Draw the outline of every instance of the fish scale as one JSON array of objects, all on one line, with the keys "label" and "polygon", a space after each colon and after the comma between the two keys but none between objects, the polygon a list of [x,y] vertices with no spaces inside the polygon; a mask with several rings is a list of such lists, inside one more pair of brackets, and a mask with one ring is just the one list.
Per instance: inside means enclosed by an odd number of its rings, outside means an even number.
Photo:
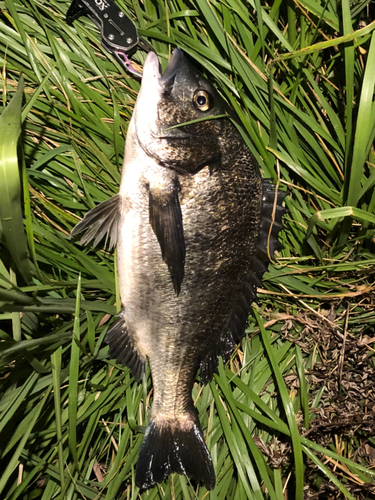
[{"label": "fish scale", "polygon": [[[166,70],[162,76],[156,54],[149,54],[145,62],[141,88],[129,126],[119,195],[91,210],[73,230],[72,236],[83,232],[83,244],[108,236],[111,244],[116,240],[120,291],[123,309],[118,320],[108,329],[109,355],[130,368],[138,380],[144,372],[146,359],[150,362],[153,385],[153,401],[148,425],[136,467],[136,484],[143,490],[163,481],[172,471],[186,475],[211,490],[215,484],[215,474],[211,458],[204,441],[191,394],[198,368],[203,382],[209,381],[217,369],[219,355],[227,362],[237,341],[244,335],[251,302],[256,299],[256,290],[273,254],[280,246],[277,238],[285,210],[281,205],[286,193],[277,193],[269,181],[261,179],[259,167],[230,118],[232,112],[214,88],[180,51],[176,49]],[[174,127],[206,116],[219,118]]]}]

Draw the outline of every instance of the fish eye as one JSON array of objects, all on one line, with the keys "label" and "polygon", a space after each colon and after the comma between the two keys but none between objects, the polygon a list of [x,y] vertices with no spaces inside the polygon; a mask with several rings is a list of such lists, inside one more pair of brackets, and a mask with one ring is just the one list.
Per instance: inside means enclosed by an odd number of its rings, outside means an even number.
[{"label": "fish eye", "polygon": [[193,97],[193,101],[198,110],[203,111],[207,111],[212,108],[213,102],[212,96],[206,91],[204,90],[197,90],[194,95]]}]

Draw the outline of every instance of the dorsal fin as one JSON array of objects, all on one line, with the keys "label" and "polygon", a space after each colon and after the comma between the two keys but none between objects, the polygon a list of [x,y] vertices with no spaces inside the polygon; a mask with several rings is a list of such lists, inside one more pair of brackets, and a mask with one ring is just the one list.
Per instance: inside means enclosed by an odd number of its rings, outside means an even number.
[{"label": "dorsal fin", "polygon": [[175,292],[179,295],[184,275],[185,257],[185,246],[181,208],[178,196],[179,186],[176,182],[163,189],[159,188],[150,188],[149,195],[149,220],[160,245],[163,260],[167,265]]},{"label": "dorsal fin", "polygon": [[244,335],[251,304],[257,297],[256,292],[261,283],[262,278],[276,250],[282,248],[282,244],[278,240],[278,233],[283,229],[282,218],[287,211],[282,205],[284,198],[288,195],[287,191],[276,191],[274,186],[270,180],[264,178],[263,186],[262,209],[258,237],[250,268],[243,284],[242,292],[233,308],[232,313],[220,336],[200,365],[200,374],[202,382],[207,383],[217,371],[218,363],[218,356],[222,356],[224,363],[228,360],[236,342]]},{"label": "dorsal fin", "polygon": [[83,246],[89,243],[93,240],[93,244],[94,248],[106,235],[105,245],[109,237],[109,249],[111,249],[117,244],[118,231],[118,227],[121,211],[121,196],[118,194],[103,202],[98,205],[85,214],[84,218],[73,228],[70,234],[70,239],[83,232],[80,242]]}]

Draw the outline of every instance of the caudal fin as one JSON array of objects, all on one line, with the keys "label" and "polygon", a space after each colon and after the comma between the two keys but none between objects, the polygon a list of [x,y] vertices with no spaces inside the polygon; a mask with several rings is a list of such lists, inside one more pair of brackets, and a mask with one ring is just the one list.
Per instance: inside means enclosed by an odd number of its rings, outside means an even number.
[{"label": "caudal fin", "polygon": [[186,475],[198,484],[202,484],[209,490],[214,488],[216,479],[211,457],[205,443],[200,429],[195,419],[185,419],[177,421],[163,421],[157,424],[155,421],[151,420],[147,428],[137,463],[135,482],[140,489],[146,489],[162,481],[173,472]]}]

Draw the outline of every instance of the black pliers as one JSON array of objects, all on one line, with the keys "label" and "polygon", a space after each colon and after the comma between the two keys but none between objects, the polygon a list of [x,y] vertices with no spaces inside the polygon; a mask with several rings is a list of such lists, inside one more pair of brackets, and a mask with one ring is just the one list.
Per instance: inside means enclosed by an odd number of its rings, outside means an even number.
[{"label": "black pliers", "polygon": [[101,34],[101,39],[103,47],[110,53],[114,55],[123,66],[130,72],[137,76],[141,77],[142,75],[134,69],[128,55],[134,53],[138,46],[147,51],[153,50],[149,44],[138,36],[137,30],[134,24],[112,0],[73,0],[66,16],[67,23],[70,24],[81,16],[87,16],[99,27]]}]

